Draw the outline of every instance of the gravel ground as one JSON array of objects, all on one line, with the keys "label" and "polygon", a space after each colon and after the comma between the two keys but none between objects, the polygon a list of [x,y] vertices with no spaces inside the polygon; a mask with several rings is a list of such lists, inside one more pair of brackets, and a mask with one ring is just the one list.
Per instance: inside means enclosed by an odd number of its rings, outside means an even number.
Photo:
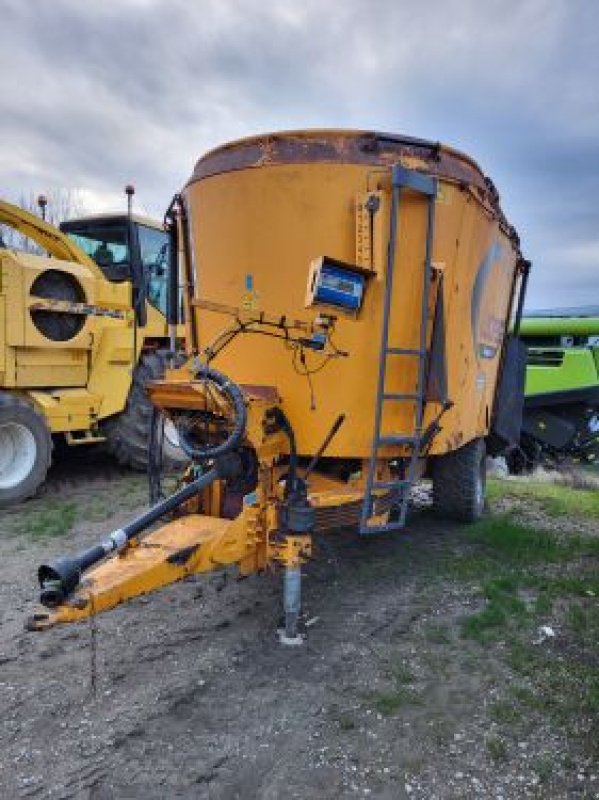
[{"label": "gravel ground", "polygon": [[[80,457],[55,470],[44,497],[2,516],[0,523],[0,596],[3,620],[0,650],[0,770],[3,798],[172,798],[249,799],[366,797],[381,800],[452,798],[599,798],[599,769],[588,746],[594,721],[573,715],[560,723],[533,704],[514,708],[511,691],[520,679],[508,660],[509,636],[486,643],[463,637],[461,622],[485,604],[479,586],[455,576],[439,565],[459,564],[470,551],[467,529],[441,524],[424,509],[415,513],[405,534],[363,542],[348,531],[319,542],[320,557],[305,570],[305,616],[311,623],[305,645],[291,649],[278,644],[275,633],[280,611],[280,580],[275,574],[238,581],[228,572],[195,578],[134,601],[88,623],[56,628],[43,633],[26,633],[22,625],[35,606],[35,570],[41,559],[85,546],[130,517],[143,504],[144,482],[102,462],[96,467]],[[74,503],[75,524],[69,536],[30,535],[27,521],[49,508],[61,516],[64,503]],[[558,636],[539,643],[536,648],[560,659],[560,619],[551,619]],[[532,629],[521,634],[528,643]]]}]

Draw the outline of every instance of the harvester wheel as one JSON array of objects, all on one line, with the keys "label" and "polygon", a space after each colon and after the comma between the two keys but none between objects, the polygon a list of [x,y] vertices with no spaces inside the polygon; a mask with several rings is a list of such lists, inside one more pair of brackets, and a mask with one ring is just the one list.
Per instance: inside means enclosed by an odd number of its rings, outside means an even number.
[{"label": "harvester wheel", "polygon": [[33,495],[44,481],[51,462],[52,444],[51,434],[43,415],[22,397],[0,392],[0,506],[5,506],[22,501]]},{"label": "harvester wheel", "polygon": [[459,449],[432,459],[433,507],[438,516],[468,522],[476,521],[482,516],[485,504],[486,482],[486,450],[484,440],[480,438],[470,442]]},{"label": "harvester wheel", "polygon": [[[107,438],[107,447],[121,464],[136,470],[145,471],[148,466],[148,459],[153,407],[145,389],[147,382],[164,377],[167,356],[164,351],[154,351],[142,355],[134,372],[131,386],[125,409],[105,423],[104,432]],[[163,468],[168,471],[181,468],[190,461],[179,445],[177,432],[172,423],[165,421],[163,447]]]}]

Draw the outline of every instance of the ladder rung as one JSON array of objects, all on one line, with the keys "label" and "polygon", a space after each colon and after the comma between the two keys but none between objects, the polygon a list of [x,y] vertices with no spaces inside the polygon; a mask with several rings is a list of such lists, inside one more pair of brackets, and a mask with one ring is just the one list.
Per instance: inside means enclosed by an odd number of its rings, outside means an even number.
[{"label": "ladder rung", "polygon": [[385,353],[389,355],[406,355],[423,357],[426,355],[426,351],[418,349],[393,347],[389,347],[385,349]]},{"label": "ladder rung", "polygon": [[362,525],[360,528],[360,534],[372,534],[389,532],[402,529],[404,524],[397,522],[393,522],[386,525]]},{"label": "ladder rung", "polygon": [[383,400],[390,401],[388,400],[397,401],[416,401],[420,399],[419,394],[409,393],[384,393],[383,396]]},{"label": "ladder rung", "polygon": [[418,441],[416,437],[412,436],[398,435],[388,435],[379,438],[377,443],[380,445],[401,445],[414,444]]},{"label": "ladder rung", "polygon": [[372,487],[374,489],[398,489],[407,487],[412,485],[412,482],[407,480],[400,480],[396,481],[377,481],[373,482]]}]

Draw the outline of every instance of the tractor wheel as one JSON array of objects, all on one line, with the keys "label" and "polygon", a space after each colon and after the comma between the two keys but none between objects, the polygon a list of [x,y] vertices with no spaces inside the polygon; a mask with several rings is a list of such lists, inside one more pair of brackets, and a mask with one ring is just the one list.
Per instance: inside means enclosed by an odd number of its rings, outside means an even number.
[{"label": "tractor wheel", "polygon": [[33,495],[44,481],[51,462],[52,444],[51,434],[43,415],[22,397],[6,393],[0,393],[0,506],[5,506],[22,501]]},{"label": "tractor wheel", "polygon": [[484,440],[479,438],[472,441],[455,451],[432,458],[433,510],[440,516],[461,521],[470,522],[478,520],[484,513],[486,488],[486,450]]},{"label": "tractor wheel", "polygon": [[[125,410],[107,421],[104,426],[104,433],[107,438],[107,447],[121,464],[139,471],[145,471],[148,466],[149,444],[153,407],[145,389],[147,382],[163,378],[166,365],[166,355],[162,350],[143,354],[134,372]],[[173,425],[167,421],[164,427],[163,454],[163,464],[165,471],[173,470],[184,467],[189,460],[179,445],[176,431]]]}]

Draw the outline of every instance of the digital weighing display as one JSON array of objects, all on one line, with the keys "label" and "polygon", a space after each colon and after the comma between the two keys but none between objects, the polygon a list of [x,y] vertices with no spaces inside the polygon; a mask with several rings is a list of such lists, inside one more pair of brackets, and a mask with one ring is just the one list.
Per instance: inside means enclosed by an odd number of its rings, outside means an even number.
[{"label": "digital weighing display", "polygon": [[312,274],[311,289],[311,303],[321,303],[338,307],[357,312],[361,306],[364,292],[365,276],[358,273],[329,263],[325,259]]}]

